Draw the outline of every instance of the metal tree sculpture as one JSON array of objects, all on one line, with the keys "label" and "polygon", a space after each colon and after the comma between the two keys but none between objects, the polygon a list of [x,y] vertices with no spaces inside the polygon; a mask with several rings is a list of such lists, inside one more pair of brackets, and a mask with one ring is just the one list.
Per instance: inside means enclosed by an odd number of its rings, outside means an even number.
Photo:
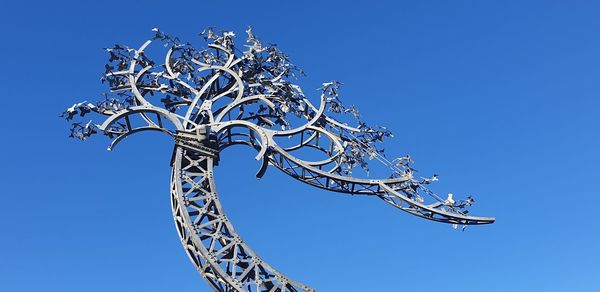
[{"label": "metal tree sculpture", "polygon": [[[361,121],[357,109],[343,105],[338,98],[339,82],[323,83],[319,106],[314,106],[291,80],[302,73],[276,46],[262,44],[249,29],[244,52],[235,46],[232,32],[215,33],[210,27],[201,34],[208,44],[202,51],[154,28],[155,36],[137,49],[117,45],[107,50],[110,56],[102,82],[108,82],[111,90],[100,103],[78,102],[62,114],[68,120],[91,113],[107,116],[102,124],[72,123],[71,136],[84,140],[100,131],[112,139],[109,151],[126,137],[137,132],[160,131],[174,138],[175,146],[172,159],[171,202],[176,226],[184,248],[197,269],[216,291],[315,291],[309,287],[286,277],[261,259],[238,235],[224,212],[216,192],[213,167],[218,164],[220,152],[230,146],[238,144],[247,145],[259,151],[255,159],[263,161],[256,175],[259,179],[270,165],[303,182],[322,189],[351,194],[375,196],[401,210],[426,219],[462,226],[493,223],[493,218],[467,216],[466,208],[473,203],[472,197],[456,202],[450,194],[445,200],[427,189],[426,185],[437,180],[437,176],[415,179],[410,155],[389,161],[375,145],[392,134],[383,127],[371,127]],[[368,173],[370,159],[377,159],[392,169],[392,174],[386,179],[365,179],[352,177],[353,169]],[[146,50],[157,41],[164,50],[161,57],[162,64],[156,63]],[[316,160],[305,152],[310,150],[322,156]],[[348,126],[347,119],[354,119],[358,126]],[[311,159],[299,158],[308,155]]]}]

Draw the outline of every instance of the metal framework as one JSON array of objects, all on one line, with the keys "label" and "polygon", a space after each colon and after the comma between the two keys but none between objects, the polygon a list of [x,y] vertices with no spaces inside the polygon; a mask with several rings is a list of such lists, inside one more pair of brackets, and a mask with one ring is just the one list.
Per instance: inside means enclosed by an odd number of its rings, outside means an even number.
[{"label": "metal framework", "polygon": [[[99,131],[112,139],[109,151],[130,134],[146,131],[161,131],[174,138],[175,144],[172,158],[171,203],[176,226],[184,248],[195,267],[215,291],[315,291],[309,287],[284,276],[260,258],[239,236],[225,214],[216,191],[213,168],[218,165],[221,151],[232,145],[247,145],[257,150],[261,165],[256,175],[261,178],[270,164],[297,180],[322,189],[344,193],[377,197],[401,210],[426,219],[461,226],[494,223],[494,218],[469,216],[466,208],[475,201],[471,198],[456,202],[451,194],[444,200],[425,187],[438,177],[415,179],[410,155],[389,161],[376,144],[392,134],[383,127],[372,127],[362,122],[357,109],[342,104],[338,98],[339,82],[323,83],[318,107],[313,105],[298,86],[290,81],[303,73],[274,45],[263,45],[248,28],[244,51],[234,45],[232,32],[217,33],[210,28],[201,33],[208,45],[200,50],[156,29],[154,37],[137,49],[119,45],[107,49],[110,56],[102,81],[109,84],[111,91],[98,103],[79,102],[62,113],[67,120],[93,112],[107,117],[101,124],[72,122],[71,136],[84,140]],[[356,178],[353,174],[361,171],[368,175],[370,160],[378,160],[391,169],[392,175],[383,179]],[[153,58],[147,51],[154,42],[158,58]],[[352,120],[359,126],[350,126],[346,120]]]}]

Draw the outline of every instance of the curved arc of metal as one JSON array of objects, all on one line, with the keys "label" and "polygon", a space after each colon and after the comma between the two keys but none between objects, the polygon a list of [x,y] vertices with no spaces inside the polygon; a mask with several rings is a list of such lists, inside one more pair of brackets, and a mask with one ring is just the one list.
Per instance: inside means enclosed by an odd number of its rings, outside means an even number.
[{"label": "curved arc of metal", "polygon": [[113,151],[120,142],[124,139],[129,136],[140,132],[151,131],[157,131],[162,132],[172,137],[174,137],[173,133],[163,128],[157,127],[143,127],[141,128],[137,128],[120,135],[112,141],[108,148],[109,151]]},{"label": "curved arc of metal", "polygon": [[[153,105],[142,95],[137,86],[139,78],[141,78],[146,72],[152,68],[150,65],[143,68],[136,73],[135,67],[137,66],[138,58],[144,51],[152,42],[152,40],[147,40],[142,46],[135,51],[134,57],[130,64],[128,71],[123,71],[114,73],[111,75],[117,75],[117,73],[123,73],[128,76],[129,82],[129,89],[133,94],[138,105],[149,107],[153,107],[159,109]],[[160,126],[155,125],[151,119],[147,117],[144,113],[141,113],[142,118],[147,122],[156,127]],[[171,50],[168,51],[171,52]]]},{"label": "curved arc of metal", "polygon": [[[404,178],[373,179],[364,179],[347,176],[343,176],[331,173],[326,172],[312,166],[304,164],[303,161],[291,155],[285,151],[277,145],[271,145],[273,149],[273,153],[280,155],[288,161],[294,162],[296,166],[310,172],[329,179],[337,181],[343,181],[349,183],[357,184],[366,185],[373,187],[377,187],[381,183],[388,185],[395,185],[406,182],[408,180]],[[383,190],[378,190],[367,193],[370,194],[376,194],[383,193]],[[341,192],[347,192],[342,190],[328,189],[329,190]]]},{"label": "curved arc of metal", "polygon": [[269,100],[266,96],[267,95],[254,95],[245,97],[238,100],[227,105],[224,109],[220,111],[216,118],[214,120],[215,123],[221,122],[225,115],[230,112],[234,108],[244,104],[250,102],[257,100],[263,101],[266,104],[271,108],[275,108],[275,104]]},{"label": "curved arc of metal", "polygon": [[[297,158],[298,162],[308,165],[312,166],[316,166],[325,165],[336,161],[342,152],[343,146],[338,137],[332,134],[320,127],[309,126],[304,130],[309,130],[314,131],[314,134],[305,141],[303,141],[297,145],[287,148],[280,148],[287,153],[294,151],[306,146],[311,147],[320,151],[328,155],[329,157],[325,159],[318,161],[308,161],[303,159]],[[332,143],[334,144],[333,149],[335,151],[335,155],[323,149],[314,145],[308,145],[319,133],[324,135],[331,139]],[[334,171],[340,167],[338,163],[335,168],[329,171],[330,173]]]},{"label": "curved arc of metal", "polygon": [[264,129],[250,122],[241,120],[237,120],[233,121],[230,121],[213,124],[211,127],[218,135],[229,128],[238,127],[245,127],[259,135],[261,143],[260,144],[260,149],[258,153],[255,157],[256,161],[262,158],[267,154],[267,151],[270,145],[274,144],[271,133],[268,132]]},{"label": "curved arc of metal", "polygon": [[141,105],[148,106],[152,106],[152,104],[145,99],[140,92],[137,87],[136,83],[137,81],[135,72],[135,68],[137,64],[137,60],[141,54],[150,43],[152,43],[152,40],[147,40],[139,49],[135,51],[135,54],[133,59],[130,63],[128,74],[130,89],[136,99]]},{"label": "curved arc of metal", "polygon": [[[489,224],[495,222],[494,218],[470,216],[445,211],[438,208],[444,206],[440,204],[425,205],[420,203],[405,196],[398,192],[406,187],[397,187],[398,183],[406,180],[398,181],[398,179],[370,180],[366,180],[340,176],[335,174],[325,172],[308,165],[302,165],[299,160],[289,155],[285,158],[297,162],[299,167],[309,170],[308,173],[317,175],[314,177],[309,177],[305,175],[298,175],[289,171],[283,167],[283,164],[277,163],[275,158],[271,160],[271,164],[275,166],[289,175],[305,183],[324,189],[332,191],[355,194],[376,195],[388,203],[402,210],[412,214],[429,220],[455,224],[470,225]],[[329,179],[343,182],[342,187],[339,189],[339,183],[336,184],[337,188],[330,187],[327,185],[315,183],[316,179],[322,177]],[[272,152],[277,154],[284,155],[276,145]],[[355,188],[356,185],[360,185],[362,190],[358,192]],[[401,202],[395,202],[389,195],[397,198]],[[402,202],[408,203],[409,207],[402,207]],[[353,187],[343,187],[346,184]],[[371,188],[377,186],[377,188]]]},{"label": "curved arc of metal", "polygon": [[163,127],[157,125],[146,116],[147,113],[151,113],[159,115],[166,118],[169,121],[175,126],[176,130],[183,130],[183,127],[180,121],[174,117],[174,114],[163,109],[151,106],[138,106],[136,107],[131,107],[113,115],[106,119],[103,124],[98,127],[101,130],[110,133],[109,127],[114,123],[123,118],[127,118],[129,115],[140,114],[145,121],[149,122],[148,126],[133,128],[128,127],[126,132],[120,133],[113,133],[118,136],[111,143],[107,149],[111,152],[122,140],[131,135],[145,131],[159,131],[167,134],[173,138],[174,133]]},{"label": "curved arc of metal", "polygon": [[[340,122],[326,115],[324,115],[325,118],[329,123],[334,125],[352,132],[360,132],[361,130],[355,127],[350,126]],[[304,101],[312,110],[317,111],[317,109],[308,99],[304,98]]]},{"label": "curved arc of metal", "polygon": [[172,69],[170,60],[173,52],[173,48],[170,48],[167,53],[165,57],[165,66],[166,70],[169,75],[169,77],[188,89],[195,95],[197,95],[198,91],[192,86],[185,82],[179,78],[179,73],[175,74]]},{"label": "curved arc of metal", "polygon": [[[229,73],[235,80],[238,85],[237,89],[238,93],[234,99],[234,101],[238,100],[242,98],[243,94],[244,87],[243,82],[239,76],[232,70],[225,67],[211,65],[207,67],[203,67],[197,70],[200,72],[208,70],[217,70],[203,86],[194,99],[190,105],[186,113],[186,119],[191,119],[192,115],[196,109],[201,110],[198,106],[199,101],[201,98],[212,84],[214,82],[221,76],[221,71]],[[210,100],[214,101],[215,97]],[[195,62],[195,58],[191,61]],[[183,125],[187,127],[187,123]],[[213,120],[210,121],[213,122]]]},{"label": "curved arc of metal", "polygon": [[230,68],[232,62],[229,62],[223,66],[205,64],[195,59],[191,61],[203,67],[198,69],[198,72],[201,72],[209,70],[215,70],[218,72],[212,76],[201,89],[194,101],[197,105],[198,101],[197,100],[199,96],[202,96],[204,92],[208,89],[217,78],[222,74],[217,71],[224,71],[232,76],[236,80],[236,84],[238,84],[238,93],[235,100],[239,99],[243,96],[243,92],[244,86],[240,76]]},{"label": "curved arc of metal", "polygon": [[[336,181],[343,181],[349,183],[365,185],[372,187],[377,187],[377,191],[370,192],[367,194],[378,194],[386,192],[378,187],[381,181],[387,185],[395,185],[408,181],[404,178],[394,178],[374,180],[372,179],[363,179],[339,175],[327,172],[307,164],[302,160],[291,155],[277,145],[273,139],[274,132],[260,127],[250,122],[244,121],[231,121],[229,122],[223,122],[212,126],[215,132],[220,133],[225,129],[230,127],[241,126],[246,127],[254,131],[260,135],[262,143],[260,152],[256,157],[257,160],[261,159],[267,153],[267,149],[269,149],[271,155],[276,154],[280,155],[288,161],[295,163],[297,168],[300,168],[319,175],[319,176]],[[345,192],[347,191],[330,189],[330,190]],[[284,172],[291,174],[285,171]]]},{"label": "curved arc of metal", "polygon": [[[277,145],[270,140],[271,153],[285,156],[285,158],[296,163],[298,167],[306,169],[319,176],[338,181],[343,181],[349,184],[357,184],[371,186],[378,186],[377,188],[361,194],[376,195],[392,205],[402,210],[412,214],[426,219],[448,223],[462,224],[466,225],[485,224],[493,223],[496,219],[485,217],[467,216],[460,214],[445,211],[437,208],[444,205],[436,204],[426,205],[411,199],[399,193],[398,190],[402,190],[405,187],[399,188],[394,188],[400,183],[408,181],[403,178],[375,180],[368,180],[342,176],[320,170],[300,159],[294,157],[288,154]],[[355,193],[354,191],[347,189],[336,189],[321,185],[316,185],[302,176],[292,174],[281,167],[281,164],[277,163],[275,157],[270,157],[270,163],[291,176],[303,182],[325,189],[338,192]],[[387,194],[397,197],[400,201],[405,202],[411,207],[404,207],[388,197]],[[438,215],[443,218],[437,218],[433,215]]]},{"label": "curved arc of metal", "polygon": [[[379,197],[388,203],[399,209],[409,213],[429,220],[456,224],[469,225],[490,224],[495,222],[495,218],[487,217],[467,216],[460,214],[447,212],[438,208],[445,206],[439,203],[428,205],[420,203],[405,196],[383,183],[380,183],[381,188],[385,190],[390,195],[388,196],[379,195]],[[409,207],[403,207],[402,202],[408,203]],[[389,196],[397,198],[399,200],[394,200]],[[437,218],[433,215],[437,215],[442,216]]]},{"label": "curved arc of metal", "polygon": [[224,47],[213,43],[214,44],[208,44],[207,46],[211,48],[217,49],[217,50],[221,51],[227,55],[227,60],[224,65],[224,67],[228,67],[232,66],[233,61],[234,63],[235,54],[231,52],[231,51]]},{"label": "curved arc of metal", "polygon": [[[219,139],[220,145],[219,150],[222,151],[234,145],[244,145],[253,148],[259,152],[262,148],[262,143],[257,143],[255,137],[246,133],[235,133],[228,136],[223,136]],[[333,159],[330,162],[329,159],[318,161],[308,161],[297,159],[300,161],[314,167],[322,167],[335,162]],[[275,165],[275,160],[267,155],[262,157],[263,161],[259,173],[264,173],[265,169],[268,165],[268,164]],[[332,173],[339,169],[340,165],[336,163],[331,169],[326,172]],[[236,139],[233,137],[240,137],[245,139]],[[257,174],[258,179],[263,176],[258,174]],[[258,154],[255,159],[260,159]],[[306,145],[310,147],[314,145]],[[290,172],[286,174],[291,175]],[[316,148],[314,148],[320,150],[322,149]]]},{"label": "curved arc of metal", "polygon": [[[213,82],[218,79],[221,75],[218,71],[217,73],[213,74],[211,78],[207,81],[196,95],[189,106],[185,116],[187,120],[192,118],[191,117],[194,113],[196,110],[201,111],[202,110],[198,103],[201,98],[207,90],[211,87]],[[201,72],[208,69],[205,67],[199,69],[199,72]],[[187,123],[183,123],[186,128],[188,127]]]},{"label": "curved arc of metal", "polygon": [[332,125],[334,125],[338,127],[352,132],[357,132],[355,133],[361,132],[361,130],[357,128],[344,124],[328,116],[325,116],[327,122],[328,122]]},{"label": "curved arc of metal", "polygon": [[318,132],[313,132],[308,138],[302,141],[296,145],[288,147],[282,148],[283,149],[288,152],[292,152],[296,150],[300,149],[304,146],[307,146],[311,142],[318,136]]},{"label": "curved arc of metal", "polygon": [[[136,75],[134,79],[134,84],[130,85],[134,88],[139,91],[137,87],[137,83],[139,79],[140,78],[149,70],[153,67],[151,66],[147,66],[143,68]],[[142,118],[149,124],[156,127],[161,127],[157,125],[144,113],[141,113]],[[155,106],[143,99],[147,102],[147,104],[143,104],[141,105],[150,106]],[[140,94],[141,96],[141,91]]]},{"label": "curved arc of metal", "polygon": [[292,129],[280,131],[269,130],[267,131],[272,131],[274,135],[279,136],[283,136],[292,135],[300,132],[314,125],[324,114],[325,109],[326,105],[326,97],[323,95],[321,95],[321,102],[320,106],[318,110],[315,110],[315,115],[305,124],[301,126]]},{"label": "curved arc of metal", "polygon": [[152,106],[134,106],[116,113],[111,116],[104,121],[102,125],[99,126],[99,129],[103,130],[107,129],[111,124],[124,117],[130,115],[138,113],[144,113],[148,112],[158,114],[166,118],[173,123],[178,130],[183,130],[183,126],[180,120],[174,117],[181,117],[161,108]]},{"label": "curved arc of metal", "polygon": [[[214,180],[213,163],[212,158],[203,156],[193,159],[189,155],[186,150],[178,147],[173,167],[171,194],[172,198],[171,203],[176,226],[182,243],[190,259],[208,282],[216,291],[277,291],[296,292],[303,291],[310,292],[314,289],[287,278],[263,260],[242,240],[233,227],[224,212],[216,191],[216,184]],[[181,163],[186,159],[186,167]],[[189,181],[195,182],[190,186]]]},{"label": "curved arc of metal", "polygon": [[[302,165],[299,160],[282,152],[280,148],[275,145],[272,153],[284,156],[286,160],[295,162],[299,168],[303,168],[303,172],[316,175],[312,177],[300,175],[290,171],[284,167],[283,163],[279,163],[276,158],[271,158],[271,164],[275,166],[289,175],[305,183],[324,189],[331,191],[355,194],[372,195],[376,195],[398,208],[423,218],[435,221],[468,225],[493,223],[496,219],[485,217],[466,216],[461,214],[447,212],[438,208],[444,206],[440,204],[424,205],[403,195],[398,192],[406,188],[399,185],[407,180],[403,178],[375,180],[367,180],[350,177],[346,177],[326,172],[308,165]],[[315,183],[316,178],[324,178],[344,183],[340,186],[337,182],[334,188],[322,183]],[[409,204],[411,208],[404,207],[385,195],[392,195],[400,200]],[[362,189],[358,190],[353,186],[359,185]],[[433,215],[438,215],[442,217],[441,219],[433,217]],[[348,188],[343,186],[348,184]],[[292,165],[291,169],[295,168]]]},{"label": "curved arc of metal", "polygon": [[[250,122],[237,120],[233,121],[220,123],[212,126],[212,129],[218,134],[229,128],[236,127],[245,127],[258,134],[260,138],[259,148],[254,146],[254,141],[250,141],[245,144],[253,146],[253,148],[259,149],[258,153],[255,158],[257,160],[263,159],[263,162],[256,176],[259,178],[265,173],[269,160],[269,156],[271,153],[270,149],[278,148],[282,150],[276,143],[273,138],[274,138],[275,133],[273,132],[258,126]],[[332,155],[328,158],[320,161],[307,161],[297,158],[295,158],[299,165],[305,165],[309,167],[317,167],[322,165],[326,165],[333,162],[340,155],[339,151],[336,155]],[[315,127],[309,126],[308,129],[321,132],[328,135],[325,130]],[[337,163],[331,170],[322,173],[325,173],[331,174],[341,166]],[[335,140],[333,135],[332,140],[341,148],[339,141]]]}]

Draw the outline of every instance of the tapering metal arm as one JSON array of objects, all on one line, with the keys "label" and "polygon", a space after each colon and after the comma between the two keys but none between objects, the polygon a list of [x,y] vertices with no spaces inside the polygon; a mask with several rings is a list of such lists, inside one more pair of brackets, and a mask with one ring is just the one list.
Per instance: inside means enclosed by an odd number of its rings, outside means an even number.
[{"label": "tapering metal arm", "polygon": [[[230,146],[239,144],[247,145],[265,153],[267,155],[258,155],[256,159],[264,159],[259,173],[264,174],[266,163],[275,167],[292,177],[304,183],[326,190],[357,195],[375,195],[397,208],[416,216],[430,220],[451,224],[470,225],[489,224],[495,222],[494,218],[470,216],[462,214],[451,205],[445,205],[439,202],[427,205],[407,196],[403,191],[409,189],[408,178],[376,179],[362,179],[339,175],[332,171],[323,171],[322,165],[314,166],[289,154],[270,139],[261,140],[252,135],[253,131],[262,132],[258,127],[246,133],[243,129],[236,131],[229,127],[224,130],[219,136],[220,146],[221,151]],[[270,144],[265,147],[264,142]],[[237,126],[244,128],[243,124]]]}]

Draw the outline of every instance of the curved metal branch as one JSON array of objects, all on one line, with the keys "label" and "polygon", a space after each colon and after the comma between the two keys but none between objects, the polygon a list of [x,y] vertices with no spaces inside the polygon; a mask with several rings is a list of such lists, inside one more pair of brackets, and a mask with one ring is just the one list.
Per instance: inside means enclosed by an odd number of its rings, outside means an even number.
[{"label": "curved metal branch", "polygon": [[[173,124],[176,130],[182,130],[183,127],[180,121],[171,113],[161,108],[157,108],[152,106],[137,106],[126,109],[114,114],[104,121],[104,123],[97,128],[109,135],[117,135],[117,137],[113,140],[107,150],[113,150],[117,145],[121,141],[128,136],[137,133],[145,131],[159,131],[174,137],[174,133],[168,130],[162,123],[161,116]],[[135,127],[131,125],[130,116],[138,114],[148,123],[148,125]],[[119,131],[111,130],[111,126],[120,121],[121,120],[125,120],[122,124],[124,128]],[[147,114],[155,114],[158,118],[160,124],[156,124],[148,118]]]},{"label": "curved metal branch", "polygon": [[[468,216],[451,211],[451,207],[438,203],[427,205],[421,203],[402,194],[408,187],[405,183],[410,181],[405,178],[383,179],[371,179],[367,180],[337,175],[331,172],[321,170],[320,167],[316,167],[290,155],[270,140],[268,162],[292,177],[307,184],[331,191],[359,195],[376,195],[388,203],[406,212],[426,219],[445,223],[467,225],[489,224],[494,222],[495,218]],[[253,142],[236,139],[231,139],[231,144],[243,144],[255,147]],[[222,141],[228,141],[228,137],[222,137]],[[223,149],[231,145],[225,142]],[[260,149],[265,149],[263,144]]]}]

